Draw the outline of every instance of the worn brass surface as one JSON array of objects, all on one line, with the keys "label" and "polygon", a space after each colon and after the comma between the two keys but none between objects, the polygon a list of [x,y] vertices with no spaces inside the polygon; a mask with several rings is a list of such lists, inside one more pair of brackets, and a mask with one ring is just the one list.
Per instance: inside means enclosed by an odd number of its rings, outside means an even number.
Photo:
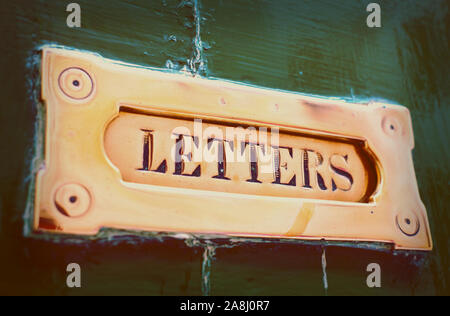
[{"label": "worn brass surface", "polygon": [[[311,239],[375,241],[394,243],[396,248],[430,250],[432,245],[426,212],[418,193],[411,154],[414,144],[410,115],[405,107],[380,103],[350,104],[337,100],[323,99],[152,70],[110,61],[91,54],[46,47],[42,54],[42,96],[47,108],[46,126],[45,165],[39,172],[37,178],[34,226],[36,230],[80,234],[95,234],[102,227],[107,227],[155,231],[168,231]],[[256,130],[256,140],[249,138],[238,140],[225,136],[227,129]],[[196,147],[213,152],[218,161],[192,161]],[[231,154],[242,153],[245,160],[236,162],[230,160]],[[202,127],[196,135],[197,120],[201,120]],[[273,142],[272,135],[279,135],[278,144]],[[206,130],[215,130],[216,134],[207,135]],[[266,128],[267,138],[261,137]],[[192,151],[186,150],[188,142]]]}]

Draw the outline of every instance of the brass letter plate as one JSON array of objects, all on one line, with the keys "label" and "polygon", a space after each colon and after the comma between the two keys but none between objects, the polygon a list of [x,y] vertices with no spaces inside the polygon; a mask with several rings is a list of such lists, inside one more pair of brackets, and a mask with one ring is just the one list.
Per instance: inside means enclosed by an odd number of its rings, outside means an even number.
[{"label": "brass letter plate", "polygon": [[413,135],[409,112],[405,107],[380,103],[350,104],[343,101],[317,98],[149,69],[104,59],[95,55],[56,48],[43,48],[42,59],[42,98],[46,105],[45,164],[37,174],[34,227],[38,231],[89,235],[95,234],[103,227],[149,231],[210,233],[234,236],[337,240],[342,241],[372,241],[392,243],[399,249],[431,250],[432,244],[426,211],[418,193],[411,153],[414,146]]}]

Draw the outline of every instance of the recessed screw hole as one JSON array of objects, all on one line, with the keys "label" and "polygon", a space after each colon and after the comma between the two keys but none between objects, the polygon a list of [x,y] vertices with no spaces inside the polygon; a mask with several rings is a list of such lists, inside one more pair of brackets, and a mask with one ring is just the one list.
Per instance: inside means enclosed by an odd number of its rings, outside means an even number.
[{"label": "recessed screw hole", "polygon": [[395,130],[394,124],[393,126],[391,123],[390,128],[391,130]]},{"label": "recessed screw hole", "polygon": [[71,83],[76,87],[78,87],[80,83],[78,80],[75,80]]},{"label": "recessed screw hole", "polygon": [[409,225],[411,224],[411,220],[407,218],[406,220],[405,218],[405,222],[408,226]]},{"label": "recessed screw hole", "polygon": [[71,203],[75,203],[77,201],[77,197],[75,196],[71,196],[69,199],[69,200]]}]

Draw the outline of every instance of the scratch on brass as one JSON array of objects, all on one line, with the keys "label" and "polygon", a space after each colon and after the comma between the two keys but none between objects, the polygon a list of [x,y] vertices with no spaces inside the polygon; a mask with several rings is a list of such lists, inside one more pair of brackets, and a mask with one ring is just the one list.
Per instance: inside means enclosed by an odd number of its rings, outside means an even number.
[{"label": "scratch on brass", "polygon": [[301,208],[293,224],[289,230],[286,234],[288,236],[298,236],[303,234],[307,227],[314,213],[314,204],[310,203],[304,203]]}]

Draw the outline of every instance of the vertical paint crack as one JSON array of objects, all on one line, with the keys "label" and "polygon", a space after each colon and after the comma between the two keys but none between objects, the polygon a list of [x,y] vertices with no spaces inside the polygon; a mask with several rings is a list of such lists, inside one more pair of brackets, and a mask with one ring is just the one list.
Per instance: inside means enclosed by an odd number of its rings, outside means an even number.
[{"label": "vertical paint crack", "polygon": [[211,264],[214,259],[216,247],[212,245],[206,245],[204,248],[203,258],[202,269],[202,292],[203,296],[209,296],[210,294],[210,282]]},{"label": "vertical paint crack", "polygon": [[206,62],[204,57],[203,48],[203,43],[201,39],[201,24],[200,5],[199,0],[193,0],[193,12],[195,28],[195,35],[193,41],[193,53],[191,57],[188,61],[188,66],[191,72],[194,76],[199,75],[203,76],[206,75]]},{"label": "vertical paint crack", "polygon": [[328,293],[328,284],[326,268],[327,267],[326,254],[326,249],[324,246],[321,258],[322,269],[323,275],[322,280],[323,278],[323,284],[326,296]]}]

